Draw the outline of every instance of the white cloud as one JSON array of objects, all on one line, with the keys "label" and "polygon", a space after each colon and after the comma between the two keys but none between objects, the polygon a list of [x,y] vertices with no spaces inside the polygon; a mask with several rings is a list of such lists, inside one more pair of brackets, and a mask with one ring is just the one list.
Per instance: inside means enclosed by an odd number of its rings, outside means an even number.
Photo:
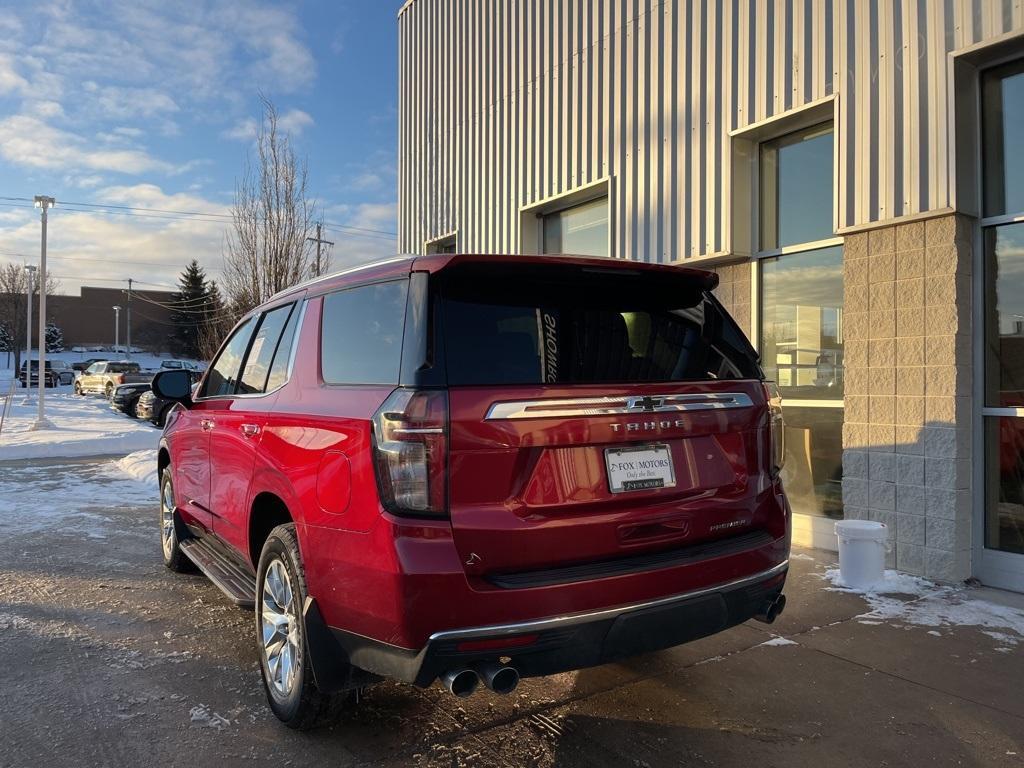
[{"label": "white cloud", "polygon": [[230,128],[223,131],[221,135],[226,138],[242,141],[250,141],[256,139],[257,121],[253,118],[249,117],[238,121],[235,125]]},{"label": "white cloud", "polygon": [[[131,277],[145,282],[173,286],[188,260],[195,258],[217,279],[222,264],[221,247],[229,222],[216,220],[109,215],[95,212],[79,212],[60,207],[60,200],[50,215],[48,258],[53,274],[59,277],[65,290],[73,292],[81,285],[112,285],[111,281]],[[96,199],[110,203],[211,213],[224,211],[224,206],[195,195],[166,193],[158,186],[150,184],[104,188],[96,193]],[[26,215],[17,219],[0,216],[0,239],[6,252],[34,254],[38,252],[38,217],[33,210],[15,211]]]},{"label": "white cloud", "polygon": [[0,156],[15,165],[66,171],[85,170],[111,171],[129,174],[137,174],[151,171],[170,172],[175,171],[175,166],[152,156],[143,151],[131,149],[98,149],[90,147],[87,141],[76,134],[56,128],[37,118],[26,115],[16,115],[0,121]]},{"label": "white cloud", "polygon": [[179,111],[179,106],[169,95],[154,88],[131,88],[115,86],[102,86],[91,80],[83,83],[83,89],[90,94],[90,103],[105,119],[114,119],[149,118]]},{"label": "white cloud", "polygon": [[279,115],[278,124],[280,129],[294,136],[300,135],[306,127],[312,126],[314,122],[313,118],[303,110],[297,109],[291,109],[284,113]]},{"label": "white cloud", "polygon": [[28,81],[17,72],[14,66],[13,56],[5,54],[0,54],[0,95],[11,93],[20,93],[28,90]]},{"label": "white cloud", "polygon": [[[278,129],[293,137],[301,135],[304,129],[315,124],[314,119],[305,111],[298,109],[290,109],[278,115]],[[258,126],[257,120],[252,117],[247,117],[237,121],[232,127],[221,132],[221,136],[230,139],[247,142],[255,140]]]}]

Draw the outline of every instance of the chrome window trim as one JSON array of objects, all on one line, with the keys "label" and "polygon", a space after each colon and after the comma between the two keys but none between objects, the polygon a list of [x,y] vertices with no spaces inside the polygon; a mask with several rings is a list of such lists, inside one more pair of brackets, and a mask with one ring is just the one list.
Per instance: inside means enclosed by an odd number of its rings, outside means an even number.
[{"label": "chrome window trim", "polygon": [[[739,392],[716,393],[667,394],[646,396],[609,396],[586,398],[526,400],[522,401],[503,401],[492,404],[488,410],[485,420],[506,420],[565,417],[617,415],[640,415],[656,413],[715,410],[752,407],[753,402],[746,393]],[[643,406],[644,401],[659,401],[657,405],[647,408]]]},{"label": "chrome window trim", "polygon": [[596,611],[571,614],[512,624],[495,625],[437,632],[431,635],[428,642],[470,639],[474,638],[512,635],[550,630],[605,619],[610,619],[631,611],[669,605],[720,591],[739,587],[772,577],[788,570],[789,558],[770,568],[752,575],[704,588],[681,593],[666,597]]}]

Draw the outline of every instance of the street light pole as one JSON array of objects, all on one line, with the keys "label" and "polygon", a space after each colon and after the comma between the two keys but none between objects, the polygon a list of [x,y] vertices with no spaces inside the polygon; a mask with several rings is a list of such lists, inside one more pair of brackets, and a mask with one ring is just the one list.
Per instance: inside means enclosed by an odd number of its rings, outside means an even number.
[{"label": "street light pole", "polygon": [[119,314],[121,307],[117,305],[112,307],[115,313],[115,343],[114,348],[115,354],[118,350],[119,344]]},{"label": "street light pole", "polygon": [[25,384],[26,392],[22,404],[25,405],[31,404],[30,390],[31,384],[31,337],[33,276],[37,268],[31,265],[25,265],[26,275],[27,310],[26,325],[26,352],[25,363],[26,375]]},{"label": "street light pole", "polygon": [[41,208],[41,250],[39,274],[40,299],[39,304],[39,339],[40,347],[38,355],[38,405],[37,420],[31,429],[36,430],[52,428],[52,424],[45,418],[44,405],[44,400],[46,380],[45,373],[45,359],[46,351],[45,334],[46,312],[46,281],[47,217],[48,209],[55,204],[55,198],[36,194],[34,201],[35,207]]}]

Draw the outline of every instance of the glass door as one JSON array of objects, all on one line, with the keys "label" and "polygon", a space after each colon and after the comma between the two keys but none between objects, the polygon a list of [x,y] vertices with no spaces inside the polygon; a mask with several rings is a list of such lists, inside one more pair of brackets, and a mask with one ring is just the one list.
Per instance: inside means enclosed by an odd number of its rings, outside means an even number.
[{"label": "glass door", "polygon": [[983,190],[981,306],[983,310],[983,388],[980,433],[984,457],[984,479],[975,505],[978,512],[975,528],[976,573],[986,584],[1024,591],[1024,151],[1024,60],[983,72],[982,81],[982,182]]},{"label": "glass door", "polygon": [[783,482],[794,513],[794,543],[836,549],[833,520],[842,518],[842,433],[844,409],[843,257],[842,240],[833,236],[833,134],[831,122],[803,130],[761,144],[758,173],[760,249],[755,262],[758,312],[757,337],[766,378],[776,381],[782,395],[786,448]]}]

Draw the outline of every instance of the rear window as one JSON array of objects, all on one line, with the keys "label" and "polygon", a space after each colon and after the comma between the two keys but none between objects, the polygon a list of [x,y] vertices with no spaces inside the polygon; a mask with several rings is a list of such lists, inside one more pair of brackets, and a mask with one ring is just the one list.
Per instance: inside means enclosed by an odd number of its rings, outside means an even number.
[{"label": "rear window", "polygon": [[468,265],[446,277],[441,285],[447,377],[450,385],[622,383],[761,378],[755,351],[732,320],[703,287],[690,275],[669,276],[628,270],[553,266],[497,267]]}]

